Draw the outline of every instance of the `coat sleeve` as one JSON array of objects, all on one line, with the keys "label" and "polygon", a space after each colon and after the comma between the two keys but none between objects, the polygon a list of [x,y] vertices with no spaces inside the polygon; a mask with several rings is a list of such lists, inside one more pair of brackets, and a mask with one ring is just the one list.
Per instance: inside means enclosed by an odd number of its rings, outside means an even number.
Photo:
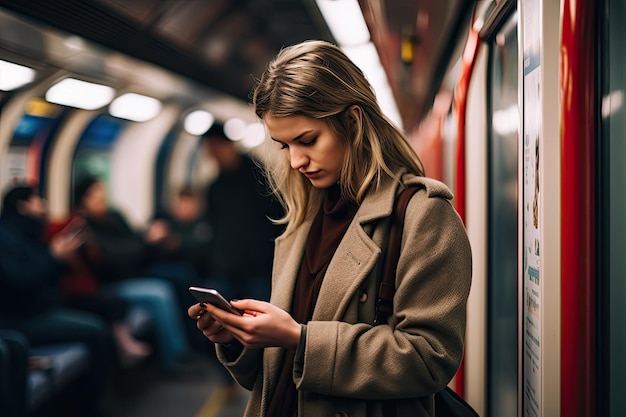
[{"label": "coat sleeve", "polygon": [[466,316],[466,304],[471,282],[471,254],[469,242],[462,222],[448,201],[437,197],[430,198],[421,191],[412,198],[407,210],[401,253],[398,263],[393,314],[386,325],[373,326],[365,323],[349,323],[338,321],[316,321],[308,323],[303,366],[294,368],[294,376],[298,389],[328,395],[373,399],[422,397],[443,389],[454,375],[462,358]]},{"label": "coat sleeve", "polygon": [[48,250],[46,244],[30,243],[11,234],[0,230],[0,278],[2,288],[14,294],[25,294],[29,291],[41,288],[57,281],[61,270],[61,264],[55,260]]},{"label": "coat sleeve", "polygon": [[113,281],[124,278],[132,277],[142,272],[142,268],[146,266],[151,249],[141,236],[132,229],[125,218],[118,211],[110,210],[108,214],[108,221],[99,223],[92,220],[88,222],[89,230],[87,246],[91,249],[86,253],[91,267],[95,270],[104,267],[109,274],[100,274],[100,278],[107,281]]},{"label": "coat sleeve", "polygon": [[261,370],[263,353],[262,349],[244,349],[233,357],[233,353],[226,347],[217,344],[216,349],[217,357],[240,385],[246,389],[251,390],[258,378],[258,374]]}]

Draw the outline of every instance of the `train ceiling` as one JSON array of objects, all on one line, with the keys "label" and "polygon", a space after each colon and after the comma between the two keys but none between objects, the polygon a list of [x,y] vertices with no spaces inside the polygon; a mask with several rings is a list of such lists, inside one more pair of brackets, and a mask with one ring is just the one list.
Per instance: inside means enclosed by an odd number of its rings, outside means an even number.
[{"label": "train ceiling", "polygon": [[[314,0],[62,0],[0,0],[0,7],[63,31],[74,34],[111,49],[167,69],[201,84],[244,101],[248,100],[254,77],[258,77],[271,57],[283,46],[309,39],[334,40]],[[360,4],[375,44],[406,123],[413,124],[428,109],[441,82],[442,66],[454,52],[446,46],[464,33],[473,2],[462,0],[361,0]]]}]

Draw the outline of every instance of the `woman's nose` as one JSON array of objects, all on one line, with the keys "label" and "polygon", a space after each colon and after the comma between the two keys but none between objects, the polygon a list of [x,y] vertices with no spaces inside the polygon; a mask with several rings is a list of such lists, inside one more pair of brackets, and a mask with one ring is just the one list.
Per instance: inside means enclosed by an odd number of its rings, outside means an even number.
[{"label": "woman's nose", "polygon": [[297,170],[304,167],[308,164],[308,159],[305,153],[295,148],[293,145],[290,149],[290,163],[292,168]]}]

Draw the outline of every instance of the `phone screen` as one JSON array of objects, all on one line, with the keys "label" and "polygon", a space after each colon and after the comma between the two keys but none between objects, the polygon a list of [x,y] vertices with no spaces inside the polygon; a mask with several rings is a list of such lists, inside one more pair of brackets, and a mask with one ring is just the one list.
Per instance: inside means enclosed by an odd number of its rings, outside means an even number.
[{"label": "phone screen", "polygon": [[192,295],[201,303],[209,303],[218,307],[224,310],[234,314],[241,315],[242,313],[231,305],[217,290],[213,289],[198,287],[190,287],[189,290]]},{"label": "phone screen", "polygon": [[83,226],[73,228],[69,230],[68,230],[67,234],[68,240],[74,239],[78,237],[85,228],[84,224]]}]

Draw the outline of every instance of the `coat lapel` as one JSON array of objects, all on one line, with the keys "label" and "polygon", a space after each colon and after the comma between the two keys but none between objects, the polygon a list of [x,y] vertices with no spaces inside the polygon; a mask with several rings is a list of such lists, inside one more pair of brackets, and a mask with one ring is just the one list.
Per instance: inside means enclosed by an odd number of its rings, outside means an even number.
[{"label": "coat lapel", "polygon": [[338,320],[344,313],[352,297],[374,266],[381,252],[380,248],[365,232],[361,224],[354,220],[347,230],[334,255],[327,269],[313,314],[312,319],[321,321]]},{"label": "coat lapel", "polygon": [[[360,206],[330,262],[320,292],[313,315],[313,320],[337,320],[348,305],[351,297],[375,265],[381,253],[380,244],[373,241],[364,228],[366,224],[370,224],[390,215],[394,204],[397,187],[393,184],[394,180],[388,176],[383,176],[379,187],[369,192]],[[276,240],[271,302],[282,309],[290,311],[296,281],[307,238],[314,216],[310,216],[303,224],[287,236],[283,235]],[[402,177],[404,169],[395,174]]]},{"label": "coat lapel", "polygon": [[340,320],[355,293],[374,267],[382,252],[380,243],[373,240],[371,234],[366,232],[366,224],[373,224],[391,214],[397,188],[388,183],[394,181],[388,177],[384,177],[380,187],[376,190],[369,192],[359,208],[332,258],[324,278],[313,315],[313,320]]}]

